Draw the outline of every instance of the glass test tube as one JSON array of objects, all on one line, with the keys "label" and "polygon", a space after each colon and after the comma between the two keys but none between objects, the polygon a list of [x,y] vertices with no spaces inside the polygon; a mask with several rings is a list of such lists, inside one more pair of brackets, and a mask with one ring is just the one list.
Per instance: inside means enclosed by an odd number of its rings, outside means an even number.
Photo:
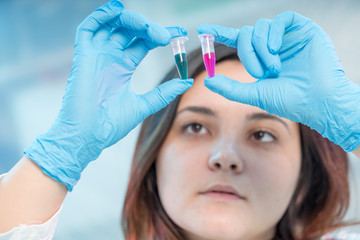
[{"label": "glass test tube", "polygon": [[185,47],[185,41],[189,39],[186,37],[180,36],[182,37],[178,37],[171,39],[171,43],[174,55],[177,68],[179,74],[181,79],[188,79],[188,67],[186,54]]},{"label": "glass test tube", "polygon": [[210,34],[200,34],[199,37],[201,43],[202,49],[203,59],[205,67],[209,77],[214,77],[215,73],[215,65],[216,61],[214,47],[214,35]]}]

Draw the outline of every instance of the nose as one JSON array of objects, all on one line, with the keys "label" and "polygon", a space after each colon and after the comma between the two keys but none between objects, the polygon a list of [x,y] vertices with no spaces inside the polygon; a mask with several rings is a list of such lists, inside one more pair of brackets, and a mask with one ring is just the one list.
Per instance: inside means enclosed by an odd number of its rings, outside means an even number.
[{"label": "nose", "polygon": [[221,142],[214,148],[212,153],[208,161],[209,168],[212,170],[217,171],[222,170],[226,170],[230,171],[234,173],[240,173],[243,171],[244,165],[241,154],[239,152],[238,146],[232,142],[233,143],[225,142]]}]

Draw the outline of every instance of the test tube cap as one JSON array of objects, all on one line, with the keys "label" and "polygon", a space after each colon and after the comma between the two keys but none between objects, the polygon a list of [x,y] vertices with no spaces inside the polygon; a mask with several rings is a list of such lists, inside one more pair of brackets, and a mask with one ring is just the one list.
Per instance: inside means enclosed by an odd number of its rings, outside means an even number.
[{"label": "test tube cap", "polygon": [[185,44],[185,43],[188,39],[188,38],[184,36],[179,36],[181,37],[176,37],[171,39],[171,41],[170,41],[172,46],[173,52],[174,55],[182,53],[186,53]]},{"label": "test tube cap", "polygon": [[202,33],[204,34],[199,34],[199,38],[202,48],[202,50],[203,54],[207,53],[214,52],[214,42],[215,38],[214,35],[206,33]]},{"label": "test tube cap", "polygon": [[202,33],[204,34],[199,34],[200,41],[203,40],[207,40],[207,39],[212,42],[214,42],[215,38],[216,37],[212,34],[206,33]]}]

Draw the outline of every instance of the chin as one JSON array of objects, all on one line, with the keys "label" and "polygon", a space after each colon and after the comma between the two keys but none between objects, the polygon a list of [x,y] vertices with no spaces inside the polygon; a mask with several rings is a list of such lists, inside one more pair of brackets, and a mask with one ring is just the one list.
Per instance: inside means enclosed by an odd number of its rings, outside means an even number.
[{"label": "chin", "polygon": [[191,240],[192,239],[197,239],[216,240],[220,240],[218,239],[225,240],[231,240],[248,239],[244,233],[239,232],[239,229],[233,230],[234,229],[231,230],[221,229],[221,227],[217,227],[217,229],[210,228],[198,229],[197,230],[197,231],[190,234],[188,234]]},{"label": "chin", "polygon": [[190,220],[186,226],[182,227],[189,232],[192,232],[194,236],[196,236],[200,239],[215,239],[230,240],[247,239],[248,232],[249,228],[244,221],[239,221],[239,219],[233,219],[232,217],[220,216],[215,216],[209,217],[205,216],[202,218],[196,219],[196,222]]},{"label": "chin", "polygon": [[195,214],[191,214],[191,216],[183,216],[181,223],[178,223],[180,227],[184,229],[191,237],[188,239],[225,240],[246,240],[271,239],[273,235],[273,230],[263,228],[267,228],[253,219],[243,211],[227,211],[218,207],[217,209],[207,208],[207,211],[200,211]]},{"label": "chin", "polygon": [[190,239],[215,240],[248,240],[268,240],[272,239],[274,235],[274,231],[270,230],[263,232],[262,231],[258,232],[259,229],[255,229],[251,228],[245,224],[233,223],[229,223],[225,225],[224,223],[220,221],[220,224],[217,224],[215,220],[214,222],[204,224],[196,225],[191,226],[191,229],[185,229]]}]

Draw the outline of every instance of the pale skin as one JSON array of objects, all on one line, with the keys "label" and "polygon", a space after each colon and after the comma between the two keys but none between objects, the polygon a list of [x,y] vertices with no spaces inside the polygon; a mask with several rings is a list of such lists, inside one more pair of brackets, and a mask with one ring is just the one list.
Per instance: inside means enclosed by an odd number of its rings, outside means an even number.
[{"label": "pale skin", "polygon": [[[258,240],[271,239],[274,234],[276,225],[286,210],[297,184],[300,171],[301,159],[300,137],[298,124],[289,120],[271,115],[259,108],[230,101],[204,87],[203,81],[206,71],[194,79],[194,85],[185,93],[180,101],[175,119],[157,158],[157,175],[159,194],[165,210],[171,219],[187,232],[190,239]],[[234,60],[219,63],[216,69],[217,73],[224,74],[242,82],[252,82],[256,80],[250,76],[240,62]],[[214,191],[204,193],[211,187],[217,185],[230,186],[237,190],[242,198],[232,198],[232,194],[221,193]]]},{"label": "pale skin", "polygon": [[[68,192],[65,186],[43,173],[40,167],[25,155],[9,172],[5,177],[0,180],[0,233],[6,232],[21,224],[39,224],[47,221],[59,210]],[[230,135],[224,139],[224,142],[217,145],[219,149],[228,142],[235,141],[229,137],[234,136],[234,130],[230,132],[230,125],[229,128],[224,128],[220,130],[223,135],[228,131]],[[201,239],[196,232],[189,229],[189,235],[196,239]],[[274,232],[270,227],[267,231],[261,233],[265,236],[269,236]],[[276,168],[276,164],[271,169],[273,175],[278,173],[280,169]],[[289,124],[290,129],[294,129],[294,124],[283,118],[282,120]],[[360,158],[360,146],[353,153]],[[242,172],[251,167],[244,162]],[[252,209],[243,202],[238,205],[243,204],[243,209]],[[226,227],[231,227],[231,224],[227,224],[227,220],[221,223]],[[202,168],[208,163],[195,163]],[[243,107],[250,111],[255,111],[251,106]],[[222,72],[230,77],[234,78],[236,77],[227,72]],[[288,190],[290,195],[294,182],[292,183]],[[208,94],[213,94],[205,88],[202,90]],[[217,204],[226,208],[224,203],[218,202]],[[229,206],[225,212],[229,212],[233,209]],[[230,108],[235,106],[234,103],[228,103]],[[236,128],[235,123],[231,123],[232,129]],[[221,70],[219,65],[216,72],[220,73]],[[211,98],[221,98],[214,94]],[[202,177],[208,177],[207,173],[203,173]],[[298,167],[294,165],[287,165],[287,167]],[[212,209],[216,211],[215,205],[212,205]],[[210,99],[204,97],[206,103]],[[259,229],[254,229],[254,231],[262,232]],[[225,101],[222,97],[220,104]],[[241,70],[239,74],[246,74]],[[194,113],[189,113],[183,112],[183,115]],[[245,180],[249,182],[244,185],[250,184],[250,180]],[[279,217],[280,211],[275,214]],[[231,213],[228,217],[228,220],[231,219]],[[198,83],[203,80],[196,79]],[[181,102],[185,103],[186,97]],[[204,188],[209,187],[203,184]],[[181,226],[181,219],[178,219]],[[241,66],[239,62],[236,66]],[[240,105],[236,102],[236,106]],[[284,202],[288,202],[287,198]],[[236,147],[232,146],[233,150]],[[243,193],[248,195],[248,192]],[[221,235],[221,232],[216,233]]]},{"label": "pale skin", "polygon": [[0,233],[9,231],[20,224],[28,224],[35,223],[39,224],[45,222],[59,210],[65,198],[68,191],[66,186],[43,173],[39,166],[26,156],[24,156],[6,175],[0,182]]}]

